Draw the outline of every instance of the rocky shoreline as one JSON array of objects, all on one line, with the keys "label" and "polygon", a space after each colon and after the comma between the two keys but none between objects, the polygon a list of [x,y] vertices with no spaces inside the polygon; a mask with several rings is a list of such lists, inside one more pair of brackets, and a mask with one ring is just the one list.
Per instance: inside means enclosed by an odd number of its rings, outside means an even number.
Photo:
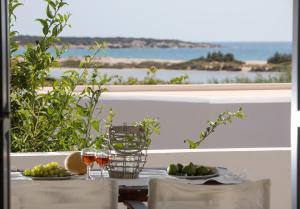
[{"label": "rocky shoreline", "polygon": [[[159,69],[180,70],[195,70],[218,71],[237,71],[264,72],[276,72],[285,71],[289,66],[290,68],[290,63],[280,64],[270,64],[265,61],[248,61],[242,62],[238,61],[230,62],[218,62],[216,61],[210,62],[203,60],[196,59],[187,61],[175,60],[161,60],[139,59],[128,59],[120,58],[102,57],[94,59],[94,66],[101,68],[113,69],[136,68],[136,69],[143,68],[143,69],[152,67],[153,66]],[[80,62],[82,62],[84,58],[74,57],[72,58],[66,58],[61,60],[60,63],[61,67],[70,67],[75,68],[79,67]],[[90,65],[85,67],[91,67]]]}]

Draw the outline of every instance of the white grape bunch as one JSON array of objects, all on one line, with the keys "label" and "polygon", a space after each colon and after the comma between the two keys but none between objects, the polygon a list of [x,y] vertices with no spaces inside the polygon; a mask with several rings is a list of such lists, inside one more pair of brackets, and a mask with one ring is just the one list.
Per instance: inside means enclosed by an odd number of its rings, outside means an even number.
[{"label": "white grape bunch", "polygon": [[24,170],[23,174],[24,176],[39,177],[64,177],[72,175],[65,169],[65,168],[61,166],[56,162],[50,162],[50,163],[43,165],[36,165],[34,168],[30,169]]}]

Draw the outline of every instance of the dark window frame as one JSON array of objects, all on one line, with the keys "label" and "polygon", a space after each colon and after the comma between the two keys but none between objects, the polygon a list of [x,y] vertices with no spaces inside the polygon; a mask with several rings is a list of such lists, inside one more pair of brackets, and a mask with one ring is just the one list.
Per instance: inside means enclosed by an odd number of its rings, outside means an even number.
[{"label": "dark window frame", "polygon": [[9,113],[9,76],[9,56],[8,27],[8,0],[0,0],[0,14],[1,18],[0,31],[0,63],[1,67],[0,72],[0,151],[0,208],[5,209],[10,209],[10,198],[9,190],[10,181],[9,174],[10,176],[9,161],[10,146],[9,133],[10,126]]},{"label": "dark window frame", "polygon": [[300,46],[299,27],[300,22],[299,9],[299,0],[294,0],[293,3],[293,48],[292,71],[292,93],[291,116],[291,146],[292,150],[291,155],[291,169],[292,177],[291,175],[292,195],[292,209],[299,209],[300,205],[298,200],[300,200],[300,182],[298,179],[300,172],[300,157],[299,153],[300,145],[299,141],[300,139],[300,83],[300,75],[299,71],[300,67],[300,55],[299,50]]}]

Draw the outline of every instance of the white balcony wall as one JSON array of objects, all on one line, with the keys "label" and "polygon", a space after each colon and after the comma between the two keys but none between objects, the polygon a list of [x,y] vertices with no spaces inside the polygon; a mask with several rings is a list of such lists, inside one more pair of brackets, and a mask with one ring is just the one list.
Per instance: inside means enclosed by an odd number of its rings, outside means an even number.
[{"label": "white balcony wall", "polygon": [[153,117],[158,119],[161,124],[161,134],[158,136],[153,136],[151,149],[181,149],[189,147],[183,141],[189,138],[197,139],[201,130],[206,128],[208,119],[215,120],[219,113],[226,111],[235,111],[242,107],[247,116],[244,120],[236,120],[231,124],[217,128],[216,132],[207,138],[201,146],[201,148],[240,148],[263,147],[290,147],[290,102],[289,91],[235,91],[231,92],[225,91],[206,91],[202,92],[128,92],[130,93],[111,92],[104,94],[101,101],[105,105],[104,112],[111,107],[116,114],[112,125],[122,125],[125,121],[128,125],[133,121],[137,121],[141,120],[145,117]]}]

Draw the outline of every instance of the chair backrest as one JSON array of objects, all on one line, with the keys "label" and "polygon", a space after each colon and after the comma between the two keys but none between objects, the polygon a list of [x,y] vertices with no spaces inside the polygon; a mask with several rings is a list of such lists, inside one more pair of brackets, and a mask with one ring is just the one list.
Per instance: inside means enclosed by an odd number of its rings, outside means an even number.
[{"label": "chair backrest", "polygon": [[11,182],[11,208],[14,209],[80,209],[84,208],[103,209],[117,209],[118,201],[118,187],[116,182],[107,180],[100,181],[72,180],[48,181],[15,180]]},{"label": "chair backrest", "polygon": [[235,185],[195,185],[176,181],[176,180],[151,179],[149,183],[149,199],[148,203],[149,209],[270,209],[270,180],[262,180]]}]

